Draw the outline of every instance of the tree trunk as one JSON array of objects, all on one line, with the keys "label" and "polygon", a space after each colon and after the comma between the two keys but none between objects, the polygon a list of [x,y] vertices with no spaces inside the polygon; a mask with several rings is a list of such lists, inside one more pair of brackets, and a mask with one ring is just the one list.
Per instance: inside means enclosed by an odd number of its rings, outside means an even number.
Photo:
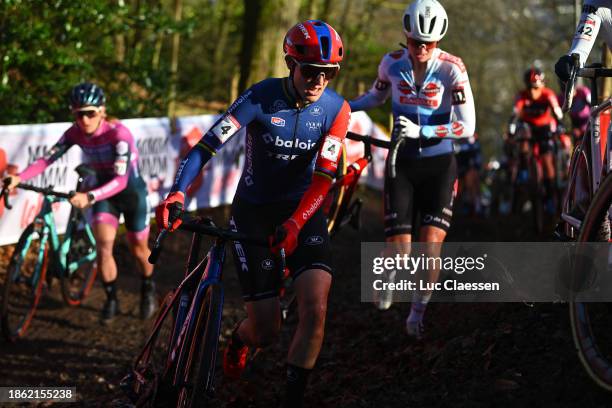
[{"label": "tree trunk", "polygon": [[[170,85],[168,99],[168,109],[167,116],[174,120],[176,109],[176,85],[177,81],[180,41],[180,32],[174,31],[172,38],[172,51],[170,73],[171,76],[170,81]],[[174,0],[174,19],[177,23],[181,21],[182,17],[182,0]]]}]

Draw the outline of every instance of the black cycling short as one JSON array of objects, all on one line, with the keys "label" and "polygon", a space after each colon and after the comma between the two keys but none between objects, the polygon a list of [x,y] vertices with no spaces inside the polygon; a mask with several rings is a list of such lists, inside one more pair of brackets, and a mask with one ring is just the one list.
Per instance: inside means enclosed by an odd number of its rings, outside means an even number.
[{"label": "black cycling short", "polygon": [[446,154],[437,156],[414,159],[398,159],[396,165],[396,179],[385,178],[384,209],[384,224],[386,237],[402,234],[412,234],[412,229],[418,214],[421,226],[430,225],[449,231],[452,214],[453,203],[456,192],[457,170],[454,154]]},{"label": "black cycling short", "polygon": [[[245,301],[254,301],[278,296],[281,282],[281,272],[276,265],[275,258],[268,248],[240,242],[235,242],[232,248],[242,290],[242,296]],[[299,234],[298,245],[294,253],[286,259],[287,265],[291,272],[292,278],[296,279],[304,271],[310,269],[320,269],[332,273],[329,239],[325,217],[320,208],[306,223]],[[247,201],[236,198],[232,205],[230,224],[233,229],[254,237],[267,237],[273,234],[276,227],[286,221],[293,214],[299,202],[281,202],[269,204],[253,204]]]},{"label": "black cycling short", "polygon": [[123,213],[126,229],[131,232],[141,232],[148,228],[150,208],[148,200],[148,193],[145,181],[140,177],[130,177],[128,184],[122,191],[112,196],[107,199],[95,202],[93,206],[94,220],[105,222],[104,214],[110,214],[114,219],[110,221],[117,225],[121,214]]},{"label": "black cycling short", "polygon": [[539,127],[531,126],[532,136],[532,140],[535,145],[536,142],[539,146],[539,151],[540,155],[550,152],[554,151],[554,146],[553,133],[551,130],[549,125]]}]

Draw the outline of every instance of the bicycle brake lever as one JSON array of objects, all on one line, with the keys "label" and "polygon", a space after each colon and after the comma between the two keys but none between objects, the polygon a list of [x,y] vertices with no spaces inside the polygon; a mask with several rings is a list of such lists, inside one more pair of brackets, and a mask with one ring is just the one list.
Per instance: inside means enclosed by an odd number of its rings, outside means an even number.
[{"label": "bicycle brake lever", "polygon": [[4,206],[9,210],[13,209],[12,208],[12,205],[10,205],[8,195],[9,197],[9,192],[5,182],[5,186],[2,189],[0,196],[2,196],[2,197],[4,201]]},{"label": "bicycle brake lever", "polygon": [[159,233],[154,243],[152,248],[151,253],[148,258],[148,263],[155,265],[163,248],[162,247],[163,242],[167,234],[168,230],[166,229],[162,229]]}]

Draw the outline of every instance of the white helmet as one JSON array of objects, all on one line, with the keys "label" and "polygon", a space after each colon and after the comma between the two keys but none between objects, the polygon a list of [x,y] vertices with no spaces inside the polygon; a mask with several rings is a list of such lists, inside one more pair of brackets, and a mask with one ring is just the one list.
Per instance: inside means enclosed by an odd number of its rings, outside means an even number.
[{"label": "white helmet", "polygon": [[416,0],[407,7],[404,13],[403,20],[404,32],[408,37],[416,40],[429,42],[440,41],[446,33],[448,26],[448,18],[446,12],[441,4],[436,0]]}]

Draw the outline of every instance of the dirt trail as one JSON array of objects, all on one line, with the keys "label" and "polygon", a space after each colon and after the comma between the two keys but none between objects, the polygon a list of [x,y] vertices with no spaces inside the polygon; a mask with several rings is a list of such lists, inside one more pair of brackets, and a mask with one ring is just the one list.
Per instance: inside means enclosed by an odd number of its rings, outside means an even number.
[{"label": "dirt trail", "polygon": [[[362,230],[357,232],[348,227],[334,239],[336,273],[329,304],[325,342],[307,394],[306,407],[500,407],[508,406],[603,407],[612,404],[612,396],[600,390],[586,377],[575,353],[569,329],[566,305],[537,304],[533,307],[517,304],[431,304],[426,315],[427,343],[410,342],[402,331],[408,304],[396,304],[388,311],[380,312],[370,304],[360,303],[359,242],[382,240],[380,195],[366,191]],[[137,317],[139,282],[128,254],[125,239],[121,239],[115,251],[119,260],[121,316],[109,327],[99,326],[98,318],[104,295],[98,283],[82,307],[73,309],[63,306],[57,285],[46,296],[26,338],[15,345],[0,341],[0,386],[76,386],[79,403],[68,406],[127,406],[117,384],[145,338],[145,325]],[[226,385],[219,376],[217,407],[275,407],[283,385],[283,364],[294,324],[286,324],[278,343],[258,356],[247,381]],[[530,231],[529,220],[508,217],[484,221],[457,217],[448,238],[455,241],[537,241]],[[174,234],[156,272],[160,295],[172,287],[182,274],[182,263],[188,248],[188,239]],[[244,314],[232,262],[227,262],[225,277],[226,299],[223,334],[225,338],[234,323]],[[223,220],[224,210],[218,210],[213,213],[217,220]]]}]

